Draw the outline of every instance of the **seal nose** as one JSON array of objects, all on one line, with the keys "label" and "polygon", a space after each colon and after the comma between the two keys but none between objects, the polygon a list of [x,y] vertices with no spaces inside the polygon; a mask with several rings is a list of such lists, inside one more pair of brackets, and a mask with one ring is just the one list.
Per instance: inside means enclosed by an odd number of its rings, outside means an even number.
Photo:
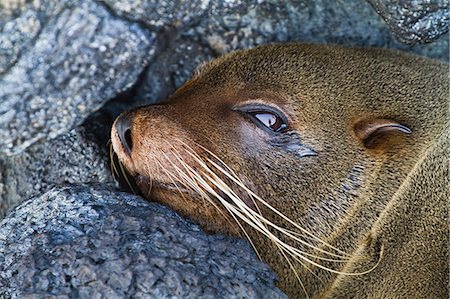
[{"label": "seal nose", "polygon": [[132,124],[132,120],[133,116],[132,113],[126,113],[126,114],[119,116],[115,124],[115,128],[121,143],[128,155],[131,155],[131,153],[133,145],[131,132]]}]

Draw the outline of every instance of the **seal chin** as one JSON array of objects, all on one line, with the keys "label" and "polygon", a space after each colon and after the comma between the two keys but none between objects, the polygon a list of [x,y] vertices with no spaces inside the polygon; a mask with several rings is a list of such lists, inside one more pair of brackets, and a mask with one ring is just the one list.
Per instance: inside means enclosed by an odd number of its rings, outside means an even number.
[{"label": "seal chin", "polygon": [[153,183],[151,179],[147,176],[142,175],[138,175],[134,177],[136,184],[143,194],[148,198],[151,193],[153,185]]},{"label": "seal chin", "polygon": [[163,196],[175,196],[178,194],[181,196],[188,195],[193,196],[192,191],[189,190],[181,186],[176,185],[172,183],[166,183],[154,180],[147,176],[140,174],[134,177],[136,184],[144,196],[149,199],[153,199],[159,202],[158,198],[160,198]]}]

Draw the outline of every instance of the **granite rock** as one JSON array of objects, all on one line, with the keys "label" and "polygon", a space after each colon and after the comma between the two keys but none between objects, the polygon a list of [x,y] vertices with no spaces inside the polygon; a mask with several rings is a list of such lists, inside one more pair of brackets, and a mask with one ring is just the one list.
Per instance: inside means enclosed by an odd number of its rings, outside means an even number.
[{"label": "granite rock", "polygon": [[106,145],[102,147],[98,146],[99,136],[94,134],[104,135],[109,134],[96,126],[100,125],[90,118],[84,126],[80,126],[64,134],[58,136],[50,142],[36,142],[19,155],[10,156],[0,155],[0,192],[0,219],[20,203],[29,198],[43,193],[55,186],[67,184],[85,184],[100,183],[111,186],[116,186],[109,169],[108,152]]},{"label": "granite rock", "polygon": [[79,187],[71,186],[52,190],[21,205],[0,222],[0,298],[93,298],[287,298],[274,284],[275,275],[257,257],[244,240],[218,235],[206,235],[195,225],[186,221],[167,208],[155,203],[149,203],[138,197],[97,187]]},{"label": "granite rock", "polygon": [[[69,5],[53,12],[51,17],[42,22],[41,28],[36,33],[27,27],[35,28],[35,24],[30,24],[20,32],[12,35],[26,34],[24,30],[30,30],[30,41],[14,46],[7,63],[3,61],[3,69],[8,68],[0,77],[0,151],[10,154],[19,153],[40,139],[52,139],[60,134],[65,133],[84,120],[94,111],[98,110],[105,102],[134,84],[152,53],[150,47],[154,42],[153,35],[134,24],[115,18],[102,6],[93,1],[84,1],[75,6]],[[18,20],[14,19],[5,24],[2,36],[9,36],[8,28],[12,28]],[[21,16],[35,13],[38,21],[38,13],[31,8],[22,12]],[[9,42],[14,44],[14,38],[10,38]]]},{"label": "granite rock", "polygon": [[206,15],[214,1],[206,0],[193,0],[189,1],[173,0],[167,0],[163,1],[155,0],[105,0],[104,2],[117,15],[135,22],[139,22],[145,26],[155,31],[160,31],[169,28],[180,28],[190,26]]},{"label": "granite rock", "polygon": [[450,17],[450,9],[449,2],[444,0],[367,0],[372,4],[375,9],[383,18],[400,41],[407,44],[426,43],[434,41],[442,35],[448,32]]},{"label": "granite rock", "polygon": [[67,5],[67,1],[63,0],[59,1],[47,1],[43,3],[32,1],[25,2],[12,0],[5,0],[0,2],[0,75],[4,73],[19,60],[21,56],[28,48],[32,47],[37,38],[52,16],[58,15]]}]

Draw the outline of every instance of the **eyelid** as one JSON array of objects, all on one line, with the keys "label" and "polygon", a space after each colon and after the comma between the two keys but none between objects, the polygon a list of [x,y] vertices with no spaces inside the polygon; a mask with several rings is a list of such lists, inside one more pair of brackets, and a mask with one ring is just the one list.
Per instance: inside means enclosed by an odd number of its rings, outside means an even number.
[{"label": "eyelid", "polygon": [[263,112],[266,111],[275,115],[281,118],[281,120],[285,123],[288,128],[289,124],[289,123],[287,118],[284,113],[277,108],[270,106],[258,104],[245,104],[247,105],[237,106],[233,107],[233,110],[245,113]]},{"label": "eyelid", "polygon": [[[287,118],[283,112],[278,109],[274,107],[261,104],[245,104],[247,105],[235,106],[233,110],[241,113],[245,117],[249,119],[257,125],[265,129],[275,133],[283,133],[289,130],[289,124]],[[271,114],[280,119],[282,123],[280,128],[276,130],[268,126],[255,116],[254,113],[265,114],[263,113]]]}]

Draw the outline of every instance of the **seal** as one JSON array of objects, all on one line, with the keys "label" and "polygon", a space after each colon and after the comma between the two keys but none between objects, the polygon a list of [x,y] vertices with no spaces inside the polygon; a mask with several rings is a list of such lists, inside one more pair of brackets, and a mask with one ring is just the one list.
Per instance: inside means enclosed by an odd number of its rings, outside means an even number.
[{"label": "seal", "polygon": [[341,47],[332,45],[282,44],[264,46],[232,53],[201,66],[192,78],[181,87],[163,104],[143,107],[123,113],[113,124],[111,138],[114,151],[145,197],[165,204],[198,223],[207,231],[246,237],[262,260],[268,263],[277,274],[279,286],[292,298],[429,298],[446,297],[448,276],[448,243],[446,170],[445,153],[447,138],[448,64],[392,50]]}]

